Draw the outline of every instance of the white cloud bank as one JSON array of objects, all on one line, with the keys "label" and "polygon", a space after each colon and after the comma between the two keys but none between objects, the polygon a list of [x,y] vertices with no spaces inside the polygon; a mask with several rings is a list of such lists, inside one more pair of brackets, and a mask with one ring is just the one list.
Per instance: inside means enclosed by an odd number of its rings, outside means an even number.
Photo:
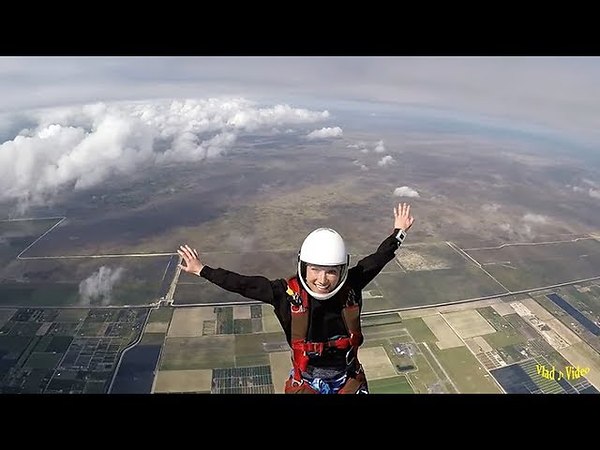
[{"label": "white cloud bank", "polygon": [[0,113],[40,107],[103,101],[161,98],[194,98],[212,96],[239,96],[277,103],[292,103],[301,100],[304,105],[333,105],[337,101],[365,102],[361,108],[363,113],[379,112],[378,105],[400,106],[409,105],[447,111],[453,116],[463,113],[479,115],[484,119],[495,117],[508,119],[521,128],[543,126],[555,130],[564,130],[591,142],[596,149],[600,136],[598,122],[600,115],[600,57],[507,57],[426,57],[422,56],[402,57],[305,57],[280,55],[272,57],[200,57],[196,56],[104,57],[0,57]]},{"label": "white cloud bank", "polygon": [[[274,128],[281,129],[315,123],[329,118],[329,111],[314,111],[283,105],[260,107],[242,98],[229,99],[217,99],[98,104],[32,111],[27,118],[36,125],[19,131],[14,137],[0,144],[0,200],[18,200],[21,212],[32,204],[41,204],[63,189],[84,189],[98,184],[113,174],[126,175],[147,167],[176,162],[198,161],[213,157],[231,148],[241,133],[273,133]],[[325,135],[337,135],[342,130],[325,128],[318,131]]]}]

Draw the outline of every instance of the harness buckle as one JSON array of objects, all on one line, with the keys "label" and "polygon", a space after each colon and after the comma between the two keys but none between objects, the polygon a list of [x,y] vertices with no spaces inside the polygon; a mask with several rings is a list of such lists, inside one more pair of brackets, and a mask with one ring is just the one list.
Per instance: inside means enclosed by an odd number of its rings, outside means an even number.
[{"label": "harness buckle", "polygon": [[348,291],[347,302],[347,306],[353,306],[358,304],[356,298],[356,294],[353,288]]},{"label": "harness buckle", "polygon": [[313,348],[311,349],[306,351],[306,355],[311,356],[315,355],[317,356],[321,356],[323,352],[325,347],[325,343],[321,342],[311,342],[309,346]]},{"label": "harness buckle", "polygon": [[288,286],[286,293],[287,293],[290,298],[290,303],[296,307],[300,307],[302,304],[302,300],[299,294],[293,290]]},{"label": "harness buckle", "polygon": [[292,387],[297,387],[301,386],[305,382],[303,378],[302,378],[299,380],[293,377],[291,377],[291,379],[290,383]]},{"label": "harness buckle", "polygon": [[302,299],[301,299],[299,294],[298,293],[294,293],[291,299],[292,304],[296,306],[301,306],[302,304]]}]

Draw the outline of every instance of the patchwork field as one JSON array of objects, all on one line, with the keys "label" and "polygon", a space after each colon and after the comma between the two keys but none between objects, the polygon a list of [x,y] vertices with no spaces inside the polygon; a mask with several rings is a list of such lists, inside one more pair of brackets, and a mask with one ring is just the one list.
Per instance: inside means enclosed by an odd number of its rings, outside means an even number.
[{"label": "patchwork field", "polygon": [[[568,326],[566,318],[560,319],[538,301],[540,294],[531,295],[521,294],[466,303],[382,314],[364,313],[362,319],[365,342],[359,353],[372,393],[478,393],[523,392],[558,393],[595,392],[599,383],[596,373],[600,373],[600,355]],[[189,310],[187,319],[174,320],[180,313],[175,313],[169,333],[185,332],[193,322],[196,334],[201,320],[220,321],[216,310],[229,311],[220,315],[228,321],[251,320],[260,314],[262,328],[261,332],[243,333],[231,326],[222,328],[234,338],[233,350],[229,339],[225,347],[199,337],[185,346],[170,338],[159,371],[179,370],[169,362],[175,359],[195,361],[185,367],[189,370],[229,367],[269,368],[273,384],[270,388],[276,393],[283,393],[283,382],[291,369],[290,352],[270,305],[242,306],[207,307],[189,308],[175,308],[176,312]],[[536,373],[536,367],[544,364],[560,368],[564,373],[571,366],[589,369],[584,376],[574,379],[549,380]],[[600,299],[594,297],[593,282],[560,288],[591,297],[586,301],[593,304]],[[214,351],[232,352],[233,356],[215,361]],[[188,353],[193,344],[196,356],[203,351],[204,363]],[[267,389],[262,385],[252,388],[250,381],[236,381],[251,389]],[[182,390],[191,389],[188,381],[183,381]],[[232,371],[232,380],[240,380],[239,375]],[[169,386],[170,391],[176,391],[177,387]],[[371,284],[369,291],[377,291]],[[172,355],[176,352],[181,354],[176,358]]]},{"label": "patchwork field", "polygon": [[[600,322],[600,285],[596,280],[554,288],[538,289],[587,277],[599,276],[600,248],[596,240],[582,239],[570,242],[460,250],[455,244],[434,242],[407,245],[364,290],[363,332],[366,340],[359,354],[373,393],[490,393],[519,391],[536,392],[591,392],[600,386],[600,338],[587,331],[571,314],[546,297],[555,292],[591,322]],[[30,383],[48,383],[44,376],[61,364],[61,354],[47,349],[67,350],[71,342],[45,341],[43,337],[57,328],[80,339],[100,338],[111,332],[116,317],[96,316],[92,309],[105,306],[158,304],[165,300],[178,258],[173,255],[142,257],[118,257],[26,259],[37,243],[20,260],[15,257],[57,223],[59,219],[18,223],[0,222],[0,305],[11,306],[0,309],[0,351],[2,358],[15,362],[29,375]],[[272,307],[223,290],[198,277],[180,274],[174,292],[174,307],[165,306],[151,310],[133,357],[140,358],[145,348],[157,361],[143,372],[152,377],[151,392],[228,393],[281,393],[291,366],[289,349]],[[262,275],[272,279],[290,275],[295,267],[296,251],[290,248],[277,251],[206,252],[205,263],[251,275]],[[533,371],[542,364],[564,368],[573,366],[587,369],[585,377],[575,380],[548,380]],[[51,319],[23,321],[21,304],[81,307],[59,309]],[[97,379],[85,387],[72,380],[61,381],[57,378],[47,389],[105,390]],[[109,289],[86,292],[86,280],[100,281],[112,279]],[[73,340],[78,357],[86,354],[86,344]],[[520,291],[536,288],[535,292],[512,295],[509,291]],[[352,254],[354,264],[367,254]],[[50,239],[54,230],[44,237]]]},{"label": "patchwork field", "polygon": [[0,393],[107,393],[113,376],[117,370],[120,358],[127,348],[139,340],[148,314],[148,308],[73,308],[67,309],[49,308],[0,309],[0,315],[3,319],[0,328]]}]

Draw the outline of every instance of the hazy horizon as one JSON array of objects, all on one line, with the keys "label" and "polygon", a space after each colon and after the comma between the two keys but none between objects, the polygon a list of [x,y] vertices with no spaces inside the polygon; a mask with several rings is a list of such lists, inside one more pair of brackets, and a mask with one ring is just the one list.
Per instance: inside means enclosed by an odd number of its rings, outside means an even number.
[{"label": "hazy horizon", "polygon": [[[407,129],[414,125],[418,130],[480,132],[505,137],[544,139],[549,155],[554,146],[568,153],[580,150],[598,158],[600,102],[600,58],[498,57],[52,57],[4,57],[0,59],[0,118],[0,201],[16,202],[20,211],[47,202],[66,189],[83,189],[100,184],[115,175],[126,177],[136,171],[172,164],[203,161],[228,151],[246,137],[292,135],[307,141],[341,139],[355,131],[378,133],[377,129],[400,123]],[[598,197],[597,184],[591,184],[589,196]],[[381,154],[381,164],[388,164],[392,155]]]}]

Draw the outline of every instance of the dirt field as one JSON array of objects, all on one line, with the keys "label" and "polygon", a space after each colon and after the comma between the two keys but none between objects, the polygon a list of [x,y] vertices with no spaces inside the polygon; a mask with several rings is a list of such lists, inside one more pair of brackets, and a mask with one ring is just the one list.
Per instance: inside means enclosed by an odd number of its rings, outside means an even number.
[{"label": "dirt field", "polygon": [[521,303],[540,319],[544,321],[550,321],[556,318],[542,306],[533,299],[529,299],[525,299],[521,301]]},{"label": "dirt field", "polygon": [[540,319],[544,321],[570,345],[582,342],[582,339],[580,338],[557,318],[556,318],[542,306],[533,299],[523,300],[522,302],[528,309]]},{"label": "dirt field", "polygon": [[444,349],[462,346],[464,346],[464,344],[456,333],[449,326],[441,315],[436,315],[434,316],[427,316],[422,318],[423,320],[435,335],[439,341],[435,343],[440,349]]},{"label": "dirt field", "polygon": [[211,389],[212,373],[212,369],[204,369],[200,370],[173,370],[159,371],[155,380],[155,384],[153,389],[153,393],[168,393],[177,392],[181,393],[190,392],[201,392],[210,393]]},{"label": "dirt field", "polygon": [[440,258],[436,258],[431,255],[424,255],[418,252],[418,247],[413,246],[411,250],[406,245],[400,255],[396,256],[396,260],[401,266],[403,268],[408,271],[424,271],[444,269],[450,268],[451,266],[448,262]]},{"label": "dirt field", "polygon": [[275,315],[273,307],[270,305],[262,305],[262,315],[263,331],[267,333],[274,332],[281,332],[282,330],[281,326],[278,319]]},{"label": "dirt field", "polygon": [[146,333],[166,333],[168,330],[169,326],[169,322],[151,322],[146,325],[146,327],[144,331]]},{"label": "dirt field", "polygon": [[496,331],[476,310],[472,309],[471,310],[459,311],[443,314],[444,317],[450,325],[463,339],[493,333]]},{"label": "dirt field", "polygon": [[465,339],[465,342],[471,351],[476,354],[486,353],[487,352],[491,352],[493,349],[482,336],[478,336],[470,339]]},{"label": "dirt field", "polygon": [[417,309],[398,312],[398,313],[402,319],[422,318],[428,316],[437,315],[438,313],[435,308],[431,308],[427,309]]},{"label": "dirt field", "polygon": [[249,306],[234,306],[233,309],[233,319],[251,319],[251,307]]},{"label": "dirt field", "polygon": [[578,336],[559,320],[556,318],[546,322],[556,333],[570,345],[576,344],[582,342],[582,339]]},{"label": "dirt field", "polygon": [[288,350],[284,352],[274,352],[269,354],[272,377],[275,393],[283,393],[285,382],[289,376],[290,371],[292,367],[291,358],[291,354]]},{"label": "dirt field", "polygon": [[392,377],[397,375],[393,365],[383,347],[371,347],[369,348],[361,348],[358,353],[359,359],[364,368],[367,380],[374,380]]},{"label": "dirt field", "polygon": [[[526,306],[521,302],[511,302],[511,306],[519,316],[528,322],[532,327],[536,329],[549,344],[557,350],[559,350],[567,347],[577,339],[577,336],[566,327],[564,325],[560,324],[558,319],[544,320],[541,319]],[[562,333],[558,333],[557,330],[561,330]]]},{"label": "dirt field", "polygon": [[510,305],[509,303],[502,302],[490,305],[500,316],[503,316],[514,313],[514,311]]},{"label": "dirt field", "polygon": [[590,383],[600,390],[600,360],[597,353],[585,343],[581,341],[581,343],[573,345],[558,351],[565,358],[574,366],[578,366],[581,368],[588,368],[591,370],[585,376]]},{"label": "dirt field", "polygon": [[175,308],[168,333],[168,337],[189,337],[202,336],[204,321],[216,320],[216,314],[213,307],[188,307],[184,308]]}]

